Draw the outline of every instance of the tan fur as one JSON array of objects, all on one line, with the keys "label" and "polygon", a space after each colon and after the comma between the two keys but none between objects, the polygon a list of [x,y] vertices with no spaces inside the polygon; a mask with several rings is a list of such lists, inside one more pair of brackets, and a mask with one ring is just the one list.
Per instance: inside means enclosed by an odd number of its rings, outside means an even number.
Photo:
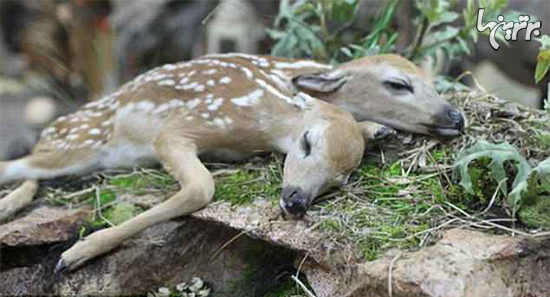
[{"label": "tan fur", "polygon": [[[397,56],[372,57],[334,67],[313,62],[271,57],[230,54],[205,57],[191,61],[159,67],[137,77],[109,96],[87,104],[75,113],[59,118],[43,131],[41,138],[30,156],[14,161],[0,163],[0,183],[24,179],[29,180],[19,189],[0,201],[0,220],[7,218],[28,204],[36,192],[36,179],[47,178],[70,174],[82,174],[96,169],[140,166],[160,162],[181,184],[182,190],[161,204],[118,226],[99,231],[85,238],[63,254],[59,267],[74,269],[86,261],[115,247],[125,239],[158,222],[190,213],[211,202],[214,190],[213,179],[198,157],[226,160],[241,159],[260,152],[277,150],[286,154],[283,187],[300,189],[309,195],[304,205],[309,208],[311,200],[332,186],[343,184],[351,172],[360,162],[365,145],[363,137],[370,139],[386,127],[370,122],[356,123],[350,112],[358,119],[375,119],[401,126],[407,125],[411,112],[418,112],[412,116],[430,122],[429,116],[445,102],[439,98],[414,65]],[[430,95],[431,106],[415,107],[405,101],[384,102],[391,99],[376,75],[384,76],[388,71],[407,75],[416,85],[426,89],[414,96]],[[306,86],[318,87],[324,100],[342,107],[345,111],[299,92],[300,88],[293,79],[303,75],[313,75],[313,83],[307,82]],[[304,140],[312,150],[311,155],[305,156]]]}]

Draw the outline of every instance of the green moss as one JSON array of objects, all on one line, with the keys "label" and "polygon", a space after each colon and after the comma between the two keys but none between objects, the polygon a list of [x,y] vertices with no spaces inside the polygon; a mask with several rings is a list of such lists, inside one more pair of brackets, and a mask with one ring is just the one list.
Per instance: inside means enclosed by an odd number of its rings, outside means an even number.
[{"label": "green moss", "polygon": [[532,204],[526,205],[521,208],[518,214],[521,221],[528,226],[534,228],[550,228],[550,196],[541,196]]},{"label": "green moss", "polygon": [[136,190],[140,190],[144,188],[148,184],[142,176],[138,175],[129,175],[131,176],[121,177],[115,177],[109,180],[109,184],[119,188],[122,188]]},{"label": "green moss", "polygon": [[121,202],[116,204],[112,207],[106,210],[102,215],[113,224],[118,225],[140,213],[141,209],[133,204],[125,202]]},{"label": "green moss", "polygon": [[255,198],[260,197],[270,199],[276,203],[280,195],[281,183],[280,173],[275,167],[273,162],[266,170],[249,169],[241,168],[235,173],[216,179],[216,184],[215,199],[228,201],[234,205],[239,205],[251,203]]},{"label": "green moss", "polygon": [[550,133],[539,133],[541,134],[534,135],[535,141],[542,150],[549,150],[550,148]]}]

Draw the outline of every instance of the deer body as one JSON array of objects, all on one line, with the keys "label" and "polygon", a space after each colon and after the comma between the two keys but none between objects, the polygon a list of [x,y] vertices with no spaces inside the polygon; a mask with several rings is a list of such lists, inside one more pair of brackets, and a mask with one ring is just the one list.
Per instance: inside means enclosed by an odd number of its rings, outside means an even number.
[{"label": "deer body", "polygon": [[[370,119],[422,133],[438,131],[461,130],[463,122],[449,105],[440,98],[410,62],[394,56],[387,56],[380,67],[372,58],[344,64],[337,68],[315,62],[236,54],[208,56],[191,61],[159,67],[137,77],[109,96],[87,104],[75,113],[60,117],[46,128],[31,155],[14,161],[0,163],[0,183],[16,180],[27,180],[22,186],[0,201],[0,221],[29,204],[37,189],[36,180],[70,174],[83,174],[97,169],[142,166],[160,162],[181,185],[181,191],[160,204],[120,225],[93,233],[64,253],[57,268],[73,269],[90,259],[115,247],[125,239],[158,222],[198,210],[210,202],[214,193],[213,178],[197,156],[225,161],[242,159],[257,153],[276,150],[286,154],[283,190],[280,206],[286,213],[296,217],[304,214],[314,198],[332,186],[343,184],[353,169],[359,164],[364,148],[364,141],[388,132],[384,126],[370,122],[357,124],[350,113],[357,119]],[[357,89],[358,77],[364,79],[368,71],[389,66],[392,82],[382,81],[379,86],[367,81],[370,89]],[[425,101],[426,92],[431,96],[425,112],[413,104],[411,94]],[[344,112],[333,105],[311,97],[303,92],[312,94],[348,110]],[[398,118],[402,111],[420,110],[420,114]],[[362,93],[371,94],[374,103],[362,97]],[[408,120],[423,121],[411,126]],[[387,101],[396,97],[392,107]],[[405,93],[414,87],[416,92]],[[345,92],[353,97],[338,93]]]}]

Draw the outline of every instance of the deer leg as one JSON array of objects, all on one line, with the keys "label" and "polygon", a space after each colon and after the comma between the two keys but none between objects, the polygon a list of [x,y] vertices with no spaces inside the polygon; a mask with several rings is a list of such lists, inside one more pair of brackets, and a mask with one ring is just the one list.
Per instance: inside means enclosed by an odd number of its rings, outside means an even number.
[{"label": "deer leg", "polygon": [[37,180],[27,180],[20,186],[15,190],[0,200],[0,222],[4,221],[9,217],[29,204],[30,204],[38,189],[38,184]]},{"label": "deer leg", "polygon": [[62,254],[56,268],[56,272],[75,269],[88,260],[107,252],[113,249],[126,239],[157,223],[191,213],[207,205],[212,199],[214,192],[214,182],[210,173],[197,157],[194,146],[185,140],[179,140],[175,137],[166,137],[156,143],[156,151],[161,162],[171,175],[180,182],[181,190],[162,203],[119,225],[98,231],[81,240]]},{"label": "deer leg", "polygon": [[363,137],[366,141],[372,140],[376,140],[384,138],[388,136],[397,133],[393,129],[383,125],[374,122],[366,121],[361,121],[363,122],[359,122],[362,131]]},{"label": "deer leg", "polygon": [[64,151],[36,152],[28,156],[17,160],[5,162],[0,162],[0,184],[17,180],[26,180],[21,186],[0,200],[0,222],[5,220],[29,204],[32,200],[38,189],[38,179],[51,178],[69,174],[80,174],[97,168],[97,156],[91,151],[79,150],[81,151]]}]

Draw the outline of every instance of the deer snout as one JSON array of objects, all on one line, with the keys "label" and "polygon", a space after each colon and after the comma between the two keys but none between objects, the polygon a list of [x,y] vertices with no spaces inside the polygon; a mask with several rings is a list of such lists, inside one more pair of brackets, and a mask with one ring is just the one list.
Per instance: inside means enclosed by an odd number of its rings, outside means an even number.
[{"label": "deer snout", "polygon": [[299,187],[290,186],[282,188],[282,193],[281,198],[279,202],[279,206],[284,213],[292,218],[301,218],[306,213],[309,208],[310,204],[310,195],[303,190]]},{"label": "deer snout", "polygon": [[454,137],[458,136],[465,126],[465,119],[463,115],[460,111],[449,105],[445,105],[443,109],[432,118],[432,123],[427,123],[421,124],[428,128],[428,133],[435,136],[444,137]]},{"label": "deer snout", "polygon": [[449,109],[446,113],[446,115],[450,122],[453,123],[450,125],[454,127],[458,130],[462,131],[464,128],[464,118],[461,112],[457,110],[453,109]]}]

